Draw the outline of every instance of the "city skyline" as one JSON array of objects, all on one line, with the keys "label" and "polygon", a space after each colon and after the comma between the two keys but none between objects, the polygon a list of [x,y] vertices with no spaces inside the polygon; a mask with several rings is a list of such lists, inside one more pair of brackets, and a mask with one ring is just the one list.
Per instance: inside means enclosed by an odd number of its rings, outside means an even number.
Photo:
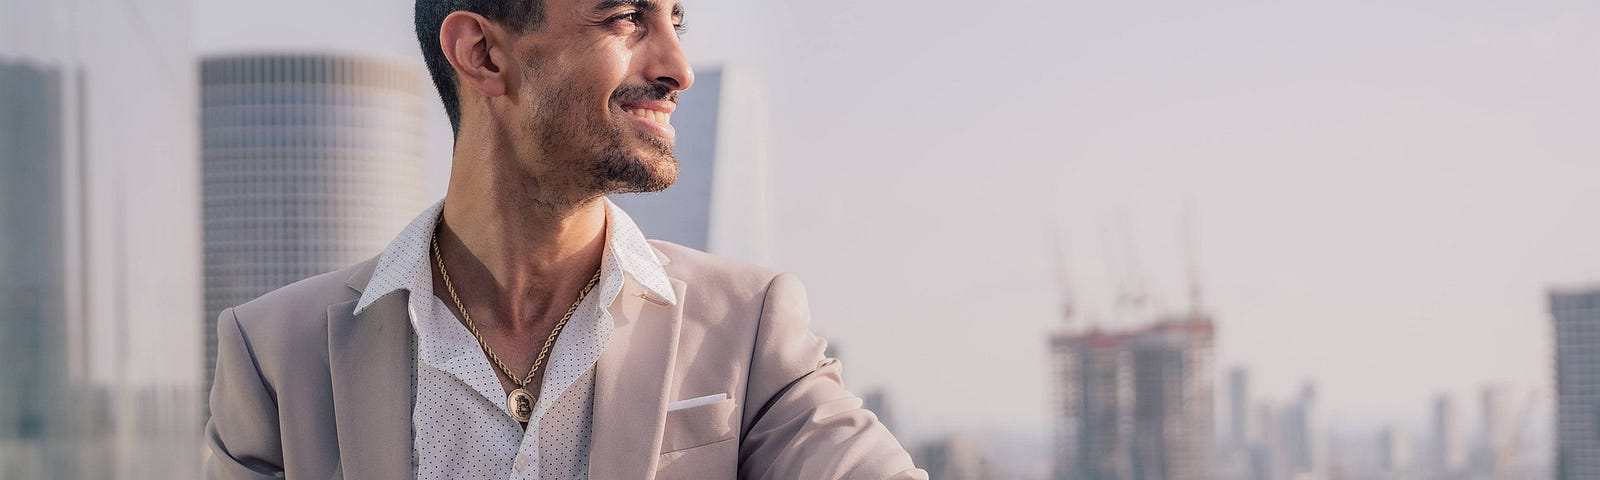
[{"label": "city skyline", "polygon": [[[1317,406],[1333,433],[1409,443],[1417,469],[1428,464],[1430,403],[1443,392],[1460,407],[1486,384],[1505,388],[1518,415],[1527,398],[1553,389],[1548,290],[1600,285],[1600,227],[1587,219],[1600,196],[1588,183],[1600,173],[1600,142],[1586,134],[1600,123],[1600,73],[1585,56],[1600,44],[1600,7],[1543,2],[1505,6],[1482,4],[1287,6],[1233,2],[1210,6],[1036,5],[1018,0],[982,8],[903,12],[898,6],[825,2],[804,7],[713,0],[691,5],[690,53],[700,65],[746,65],[771,79],[772,262],[807,281],[818,333],[850,344],[849,385],[855,391],[893,391],[897,416],[917,438],[957,430],[1020,431],[1048,438],[1048,356],[1037,340],[1059,326],[1048,229],[1058,227],[1074,261],[1065,275],[1077,286],[1083,324],[1109,329],[1139,328],[1147,321],[1118,314],[1117,291],[1130,270],[1143,278],[1155,303],[1172,308],[1188,297],[1180,218],[1197,211],[1198,260],[1208,309],[1219,317],[1216,366],[1249,366],[1251,391],[1260,398],[1292,399],[1307,380],[1317,384]],[[199,53],[338,51],[417,63],[407,8],[370,0],[317,4],[296,0],[270,5],[223,0],[196,5],[193,36]],[[426,96],[426,192],[437,199],[448,171],[449,128]],[[182,162],[149,162],[157,171],[132,168],[126,180],[96,182],[146,194],[149,185],[193,175]],[[149,92],[200,63],[123,61],[118,67],[150,74]],[[138,248],[187,227],[171,217],[134,230]],[[907,43],[907,30],[885,24],[964,25],[959,31]],[[133,20],[190,21],[135,2],[117,6]],[[139,116],[131,106],[117,116],[94,119],[90,130],[133,138],[115,128]],[[0,38],[30,58],[47,49],[18,31]],[[181,255],[136,258],[136,271],[174,259],[178,270],[198,263]],[[1534,402],[1533,427],[1550,428],[1555,401]],[[181,145],[163,144],[138,153],[146,158],[181,158]],[[128,207],[145,209],[185,193],[165,189]],[[136,332],[135,350],[150,351],[164,339]],[[148,311],[155,295],[135,295],[135,310]],[[194,373],[136,369],[147,374],[187,378]],[[1456,408],[1455,422],[1471,426],[1473,417]],[[202,286],[179,281],[183,296]],[[1473,445],[1466,443],[1461,462],[1471,463]],[[71,25],[64,13],[46,24]]]}]

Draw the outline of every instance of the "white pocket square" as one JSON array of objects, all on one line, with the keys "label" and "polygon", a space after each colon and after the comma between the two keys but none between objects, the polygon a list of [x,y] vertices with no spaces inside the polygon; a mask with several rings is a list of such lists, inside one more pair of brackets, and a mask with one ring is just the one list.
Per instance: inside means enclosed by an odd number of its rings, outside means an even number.
[{"label": "white pocket square", "polygon": [[671,411],[680,410],[715,403],[730,398],[725,392],[709,395],[673,402],[668,405],[666,411]]}]

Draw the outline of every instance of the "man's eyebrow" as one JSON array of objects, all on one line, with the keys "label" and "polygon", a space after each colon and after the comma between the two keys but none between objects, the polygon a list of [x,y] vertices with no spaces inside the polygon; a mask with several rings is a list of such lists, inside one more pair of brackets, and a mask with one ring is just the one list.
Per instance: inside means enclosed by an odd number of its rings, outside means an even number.
[{"label": "man's eyebrow", "polygon": [[646,13],[655,11],[660,8],[654,0],[602,0],[593,8],[594,12],[599,13],[621,7],[632,7]]}]

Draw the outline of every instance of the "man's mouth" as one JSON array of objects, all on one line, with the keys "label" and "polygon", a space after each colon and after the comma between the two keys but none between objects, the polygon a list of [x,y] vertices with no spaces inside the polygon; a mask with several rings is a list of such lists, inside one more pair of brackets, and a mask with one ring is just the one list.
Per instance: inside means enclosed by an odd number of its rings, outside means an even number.
[{"label": "man's mouth", "polygon": [[634,118],[650,135],[666,139],[670,141],[675,138],[676,134],[674,127],[670,123],[671,116],[677,106],[674,98],[666,100],[636,100],[624,102],[619,105],[622,110]]},{"label": "man's mouth", "polygon": [[661,125],[670,125],[670,113],[663,111],[645,108],[629,108],[625,107],[624,110],[631,115]]}]

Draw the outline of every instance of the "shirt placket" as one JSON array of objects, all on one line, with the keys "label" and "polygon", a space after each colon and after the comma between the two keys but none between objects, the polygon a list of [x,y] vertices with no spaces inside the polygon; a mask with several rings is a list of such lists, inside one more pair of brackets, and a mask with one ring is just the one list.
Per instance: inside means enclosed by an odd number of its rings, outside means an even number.
[{"label": "shirt placket", "polygon": [[540,468],[539,453],[538,447],[539,441],[536,424],[539,419],[535,418],[529,423],[529,428],[525,431],[517,454],[514,458],[512,472],[508,478],[512,480],[535,480],[540,478],[539,472]]}]

